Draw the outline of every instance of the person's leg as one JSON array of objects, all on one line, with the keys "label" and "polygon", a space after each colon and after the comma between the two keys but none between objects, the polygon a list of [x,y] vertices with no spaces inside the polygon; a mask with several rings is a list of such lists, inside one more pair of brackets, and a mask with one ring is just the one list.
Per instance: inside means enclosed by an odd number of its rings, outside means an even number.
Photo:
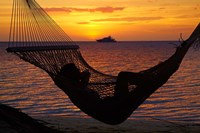
[{"label": "person's leg", "polygon": [[87,87],[90,77],[90,75],[91,75],[89,71],[85,70],[86,71],[81,72],[80,77],[81,86],[83,87]]},{"label": "person's leg", "polygon": [[117,81],[115,88],[115,92],[114,95],[117,96],[127,95],[129,93],[128,86],[128,85],[132,84],[130,85],[137,85],[140,77],[140,74],[139,73],[127,72],[121,72],[118,74]]}]

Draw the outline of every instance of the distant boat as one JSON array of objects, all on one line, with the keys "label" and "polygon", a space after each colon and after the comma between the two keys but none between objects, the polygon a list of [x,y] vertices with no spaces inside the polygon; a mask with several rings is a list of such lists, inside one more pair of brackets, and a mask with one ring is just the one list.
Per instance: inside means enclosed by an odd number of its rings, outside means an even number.
[{"label": "distant boat", "polygon": [[110,36],[100,39],[96,40],[98,42],[117,42],[115,39]]}]

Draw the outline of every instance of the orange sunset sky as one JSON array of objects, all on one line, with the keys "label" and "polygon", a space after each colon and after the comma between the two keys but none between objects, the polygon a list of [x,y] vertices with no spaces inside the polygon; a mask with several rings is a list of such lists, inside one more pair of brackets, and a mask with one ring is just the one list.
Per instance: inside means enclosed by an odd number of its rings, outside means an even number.
[{"label": "orange sunset sky", "polygon": [[[178,40],[180,33],[182,33],[185,39],[189,36],[195,27],[200,21],[200,0],[97,0],[36,0],[48,13],[74,41],[95,41],[95,39],[110,35],[120,41],[127,41],[160,40]],[[12,0],[0,0],[0,41],[8,41],[9,30],[11,15],[12,4]]]}]

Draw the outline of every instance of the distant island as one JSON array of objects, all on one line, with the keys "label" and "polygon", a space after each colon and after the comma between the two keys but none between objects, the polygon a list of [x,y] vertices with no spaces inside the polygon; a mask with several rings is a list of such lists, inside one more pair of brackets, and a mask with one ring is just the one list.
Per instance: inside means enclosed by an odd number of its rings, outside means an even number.
[{"label": "distant island", "polygon": [[105,37],[101,39],[98,39],[95,41],[100,42],[117,42],[115,39],[110,36],[106,37]]}]

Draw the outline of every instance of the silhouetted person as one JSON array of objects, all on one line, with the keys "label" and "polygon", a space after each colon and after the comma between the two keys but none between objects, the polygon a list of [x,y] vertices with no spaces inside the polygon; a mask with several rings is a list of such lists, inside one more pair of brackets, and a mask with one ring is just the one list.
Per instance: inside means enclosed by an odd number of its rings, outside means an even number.
[{"label": "silhouetted person", "polygon": [[[88,88],[88,84],[91,73],[87,70],[80,72],[80,70],[76,67],[74,63],[70,63],[65,65],[61,68],[59,75],[65,78],[63,82],[69,83],[68,84],[67,86],[74,86],[76,90],[83,93],[88,93],[88,95],[93,94],[92,98],[93,97],[96,96],[98,99],[99,97],[98,93]],[[135,84],[139,82],[140,73],[126,72],[120,72],[118,75],[115,89],[114,96],[117,97],[124,97],[128,96],[129,92],[128,86],[132,84],[134,85]],[[64,90],[65,86],[62,86],[63,90]],[[63,84],[66,85],[65,83]]]},{"label": "silhouetted person", "polygon": [[[87,70],[80,72],[80,70],[76,67],[74,63],[71,63],[64,65],[61,69],[59,73],[59,75],[61,76],[56,79],[55,80],[56,85],[60,87],[65,93],[67,93],[71,100],[75,102],[79,103],[80,99],[82,99],[82,101],[80,102],[85,103],[92,104],[97,101],[101,99],[100,98],[97,92],[93,90],[88,88],[88,84],[91,73]],[[71,96],[73,97],[70,97]]]},{"label": "silhouetted person", "polygon": [[61,68],[61,69],[59,74],[65,78],[66,80],[70,81],[72,85],[75,84],[73,85],[78,85],[82,88],[86,88],[88,84],[90,76],[90,74],[88,70],[86,70],[82,72],[80,72],[80,70],[74,65],[76,64],[70,63],[65,65]]}]

